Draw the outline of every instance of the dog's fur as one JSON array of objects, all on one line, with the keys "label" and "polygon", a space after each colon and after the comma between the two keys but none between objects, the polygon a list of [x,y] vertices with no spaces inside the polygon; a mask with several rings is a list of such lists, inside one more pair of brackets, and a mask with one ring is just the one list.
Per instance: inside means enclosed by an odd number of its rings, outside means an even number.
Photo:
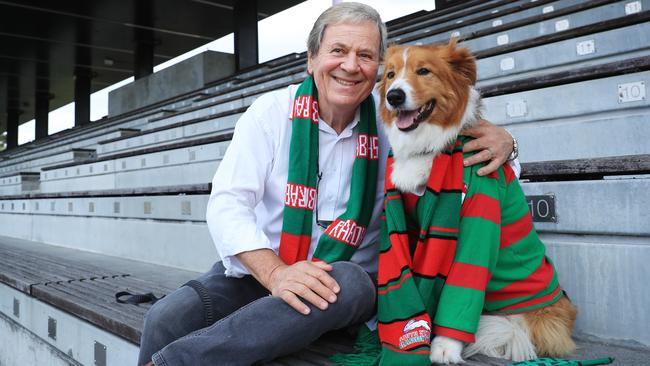
[{"label": "dog's fur", "polygon": [[[456,41],[452,40],[446,45],[414,46],[394,46],[389,48],[385,57],[384,73],[379,86],[381,116],[394,153],[393,171],[390,178],[397,188],[403,192],[420,193],[424,191],[433,160],[438,153],[455,140],[461,129],[471,125],[479,119],[481,106],[480,96],[473,86],[476,80],[476,62],[469,50],[456,47]],[[463,362],[462,358],[478,353],[519,361],[531,359],[541,356],[564,356],[576,349],[571,334],[577,310],[565,296],[552,305],[528,313],[505,316],[481,315],[475,342],[464,347],[463,342],[439,335],[433,339],[430,358],[432,362],[442,364]]]}]

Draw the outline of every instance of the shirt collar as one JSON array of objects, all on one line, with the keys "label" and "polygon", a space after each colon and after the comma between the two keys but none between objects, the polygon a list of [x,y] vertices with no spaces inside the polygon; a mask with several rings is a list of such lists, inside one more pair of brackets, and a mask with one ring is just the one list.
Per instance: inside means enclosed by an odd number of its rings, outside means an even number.
[{"label": "shirt collar", "polygon": [[[360,108],[356,108],[355,115],[352,122],[346,126],[346,127],[341,133],[338,137],[340,138],[344,138],[352,136],[354,128],[357,126],[360,120]],[[330,126],[321,118],[319,116],[319,131],[330,134],[337,135],[336,131]]]}]

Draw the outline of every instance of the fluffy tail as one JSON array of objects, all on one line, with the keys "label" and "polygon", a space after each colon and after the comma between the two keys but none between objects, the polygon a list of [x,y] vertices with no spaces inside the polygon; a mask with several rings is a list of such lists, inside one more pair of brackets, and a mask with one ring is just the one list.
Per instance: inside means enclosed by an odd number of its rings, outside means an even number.
[{"label": "fluffy tail", "polygon": [[572,332],[577,313],[575,306],[569,300],[565,295],[560,300],[549,306],[523,314],[530,332],[531,339],[535,345],[539,355],[555,357],[560,357],[565,356],[573,352],[576,347],[574,342],[571,337]]},{"label": "fluffy tail", "polygon": [[509,359],[515,361],[523,361],[537,358],[535,347],[531,341],[527,325],[523,315],[518,315],[508,316],[495,316],[485,315],[481,316],[475,342],[467,345],[463,352],[463,357],[466,358],[478,353],[493,357]]}]

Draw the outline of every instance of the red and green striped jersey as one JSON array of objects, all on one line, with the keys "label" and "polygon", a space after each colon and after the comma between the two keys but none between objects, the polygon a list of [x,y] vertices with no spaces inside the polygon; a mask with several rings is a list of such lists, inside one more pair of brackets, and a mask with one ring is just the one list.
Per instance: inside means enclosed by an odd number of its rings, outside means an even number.
[{"label": "red and green striped jersey", "polygon": [[386,196],[378,274],[379,294],[378,307],[379,333],[382,344],[382,364],[405,362],[410,365],[429,364],[428,353],[431,333],[473,343],[481,314],[512,314],[536,309],[553,303],[562,296],[553,264],[545,255],[545,249],[534,229],[524,194],[511,167],[507,164],[491,175],[482,177],[475,173],[481,166],[463,167],[462,145],[470,138],[460,136],[452,150],[435,157],[425,193],[421,196],[399,192],[390,181],[393,160],[390,155],[386,174]]}]

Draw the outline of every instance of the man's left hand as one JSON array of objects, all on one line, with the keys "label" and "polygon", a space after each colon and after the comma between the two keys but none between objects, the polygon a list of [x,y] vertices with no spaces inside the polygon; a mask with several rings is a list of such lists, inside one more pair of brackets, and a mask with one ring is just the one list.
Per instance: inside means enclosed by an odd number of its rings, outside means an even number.
[{"label": "man's left hand", "polygon": [[465,129],[460,133],[476,138],[464,145],[463,151],[468,152],[480,150],[479,152],[464,160],[464,165],[468,166],[483,162],[489,161],[490,162],[476,172],[478,175],[483,176],[491,173],[497,170],[500,166],[504,164],[513,150],[513,137],[503,128],[495,125],[485,120],[481,119],[471,127]]}]

